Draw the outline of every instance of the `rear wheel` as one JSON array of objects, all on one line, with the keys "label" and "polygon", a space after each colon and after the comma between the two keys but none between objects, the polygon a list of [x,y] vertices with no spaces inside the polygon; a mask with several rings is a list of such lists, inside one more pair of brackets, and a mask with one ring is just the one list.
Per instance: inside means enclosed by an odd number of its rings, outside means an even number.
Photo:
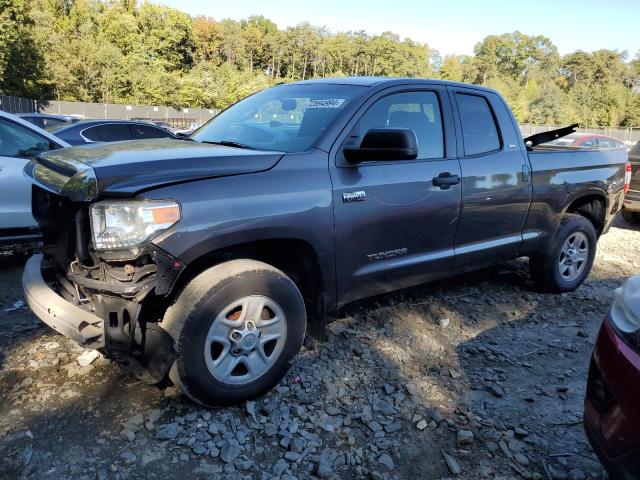
[{"label": "rear wheel", "polygon": [[532,276],[538,287],[544,291],[555,292],[563,292],[572,291],[581,285],[588,275],[592,267],[595,256],[597,240],[597,234],[592,223],[584,217],[574,214],[566,214],[561,221],[559,229],[544,254],[535,257],[531,257],[529,262]]},{"label": "rear wheel", "polygon": [[233,260],[213,267],[200,274],[187,285],[175,303],[167,312],[161,325],[173,337],[176,360],[170,371],[170,378],[182,392],[198,403],[209,406],[223,406],[238,403],[264,395],[283,378],[302,345],[306,324],[305,306],[301,295],[293,281],[282,272],[267,264],[251,260]]},{"label": "rear wheel", "polygon": [[638,212],[633,212],[629,211],[624,208],[621,210],[621,214],[625,221],[631,224],[635,225],[640,224],[640,213]]}]

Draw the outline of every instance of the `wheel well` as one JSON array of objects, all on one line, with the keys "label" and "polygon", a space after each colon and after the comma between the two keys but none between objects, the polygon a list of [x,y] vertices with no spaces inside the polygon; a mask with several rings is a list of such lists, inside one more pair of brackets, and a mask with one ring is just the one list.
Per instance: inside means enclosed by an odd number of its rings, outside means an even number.
[{"label": "wheel well", "polygon": [[605,201],[603,197],[599,195],[588,195],[590,196],[581,197],[573,201],[566,210],[566,213],[580,214],[592,222],[598,235],[600,235],[604,229],[605,217]]},{"label": "wheel well", "polygon": [[306,305],[307,315],[307,333],[320,340],[324,337],[324,287],[319,259],[313,247],[305,241],[297,239],[270,239],[240,244],[214,251],[204,255],[191,263],[179,277],[171,295],[175,298],[189,281],[206,269],[223,262],[235,259],[244,258],[261,261],[279,269],[292,279],[301,292]]}]

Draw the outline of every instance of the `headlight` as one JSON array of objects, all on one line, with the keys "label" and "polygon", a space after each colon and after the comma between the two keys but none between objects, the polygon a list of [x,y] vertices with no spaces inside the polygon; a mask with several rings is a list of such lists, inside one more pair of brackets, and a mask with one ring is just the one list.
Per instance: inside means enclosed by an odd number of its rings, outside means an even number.
[{"label": "headlight", "polygon": [[635,276],[628,279],[624,282],[623,286],[615,290],[614,302],[610,312],[610,317],[614,325],[621,333],[626,334],[635,333],[640,330],[640,276]]},{"label": "headlight", "polygon": [[615,290],[615,298],[608,317],[611,325],[625,343],[636,352],[640,352],[640,276],[635,276],[625,280],[623,286]]},{"label": "headlight", "polygon": [[95,248],[99,250],[128,248],[141,245],[149,241],[156,235],[176,223],[180,218],[180,207],[178,203],[169,201],[103,201],[91,205],[90,210],[91,228]]}]

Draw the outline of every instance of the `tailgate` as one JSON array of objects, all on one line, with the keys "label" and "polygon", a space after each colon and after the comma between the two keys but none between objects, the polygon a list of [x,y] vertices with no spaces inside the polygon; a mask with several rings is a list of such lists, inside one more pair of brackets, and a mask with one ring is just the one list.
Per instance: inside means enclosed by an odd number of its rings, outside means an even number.
[{"label": "tailgate", "polygon": [[633,147],[629,153],[629,160],[631,164],[632,169],[632,173],[630,189],[637,192],[640,192],[640,142]]}]

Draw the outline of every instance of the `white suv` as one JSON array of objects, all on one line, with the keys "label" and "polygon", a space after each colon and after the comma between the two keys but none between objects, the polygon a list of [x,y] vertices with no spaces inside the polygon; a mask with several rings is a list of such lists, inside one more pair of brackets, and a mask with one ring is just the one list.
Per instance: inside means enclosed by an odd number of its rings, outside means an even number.
[{"label": "white suv", "polygon": [[38,226],[31,213],[31,179],[23,173],[24,166],[36,155],[47,150],[68,147],[70,145],[42,129],[14,115],[0,111],[0,254],[15,250],[29,249],[37,245],[40,237]]}]

